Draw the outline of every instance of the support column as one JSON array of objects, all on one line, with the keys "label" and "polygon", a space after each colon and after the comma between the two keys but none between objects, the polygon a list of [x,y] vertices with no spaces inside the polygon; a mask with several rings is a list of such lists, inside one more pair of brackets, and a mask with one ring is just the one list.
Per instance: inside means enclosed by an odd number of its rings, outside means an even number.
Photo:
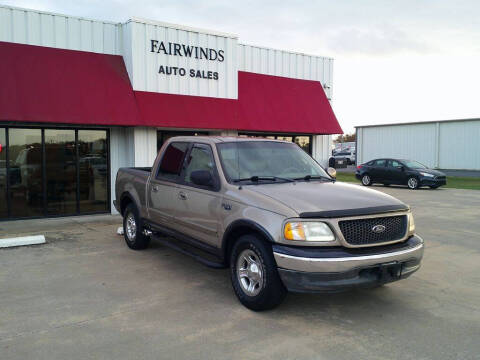
[{"label": "support column", "polygon": [[113,200],[115,200],[115,182],[118,169],[122,167],[151,167],[155,160],[157,153],[157,133],[155,128],[139,127],[123,128],[125,127],[116,127],[110,129],[110,155],[111,201],[112,199],[111,210],[112,214],[118,214],[113,205]]},{"label": "support column", "polygon": [[311,137],[313,142],[312,147],[312,154],[313,158],[323,166],[328,168],[328,161],[331,155],[331,149],[333,140],[332,139],[332,135],[315,135]]}]

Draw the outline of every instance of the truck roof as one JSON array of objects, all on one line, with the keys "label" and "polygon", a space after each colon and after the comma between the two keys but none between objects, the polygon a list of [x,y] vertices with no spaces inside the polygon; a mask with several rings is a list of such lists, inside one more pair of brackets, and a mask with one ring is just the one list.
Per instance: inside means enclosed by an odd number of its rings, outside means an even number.
[{"label": "truck roof", "polygon": [[292,143],[289,141],[282,140],[263,138],[256,137],[234,136],[217,136],[213,135],[211,136],[176,136],[168,139],[169,142],[176,140],[177,141],[187,141],[191,142],[200,141],[204,141],[216,143],[229,142],[236,142],[259,141],[270,141],[275,142]]}]

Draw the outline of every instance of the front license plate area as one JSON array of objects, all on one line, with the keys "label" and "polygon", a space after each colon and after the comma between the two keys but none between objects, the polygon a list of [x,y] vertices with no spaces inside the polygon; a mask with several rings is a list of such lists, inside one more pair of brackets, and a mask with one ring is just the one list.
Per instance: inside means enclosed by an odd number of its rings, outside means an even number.
[{"label": "front license plate area", "polygon": [[378,280],[381,282],[390,282],[399,279],[401,275],[402,265],[401,263],[390,263],[386,264],[381,264],[378,268]]}]

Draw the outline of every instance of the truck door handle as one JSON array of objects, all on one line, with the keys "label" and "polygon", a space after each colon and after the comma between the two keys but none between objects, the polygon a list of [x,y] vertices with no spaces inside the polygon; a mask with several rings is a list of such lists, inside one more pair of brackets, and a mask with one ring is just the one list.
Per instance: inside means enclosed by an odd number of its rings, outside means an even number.
[{"label": "truck door handle", "polygon": [[183,192],[179,192],[178,195],[179,199],[183,200],[187,200],[187,195]]},{"label": "truck door handle", "polygon": [[155,185],[152,187],[152,191],[154,192],[158,192],[159,188],[159,187]]}]

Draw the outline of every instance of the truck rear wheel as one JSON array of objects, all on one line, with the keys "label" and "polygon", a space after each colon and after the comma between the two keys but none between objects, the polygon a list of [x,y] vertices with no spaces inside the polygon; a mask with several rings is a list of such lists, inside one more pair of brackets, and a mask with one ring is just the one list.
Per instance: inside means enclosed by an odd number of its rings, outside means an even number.
[{"label": "truck rear wheel", "polygon": [[130,203],[126,208],[124,212],[123,223],[124,237],[127,244],[129,248],[136,250],[144,249],[149,246],[150,238],[143,234],[143,225],[139,215],[138,210],[134,204]]},{"label": "truck rear wheel", "polygon": [[287,292],[278,274],[277,268],[270,245],[253,234],[251,235],[242,235],[234,245],[230,257],[230,269],[232,285],[236,295],[241,303],[248,308],[255,311],[259,311],[271,309],[279,305],[285,297]]}]

